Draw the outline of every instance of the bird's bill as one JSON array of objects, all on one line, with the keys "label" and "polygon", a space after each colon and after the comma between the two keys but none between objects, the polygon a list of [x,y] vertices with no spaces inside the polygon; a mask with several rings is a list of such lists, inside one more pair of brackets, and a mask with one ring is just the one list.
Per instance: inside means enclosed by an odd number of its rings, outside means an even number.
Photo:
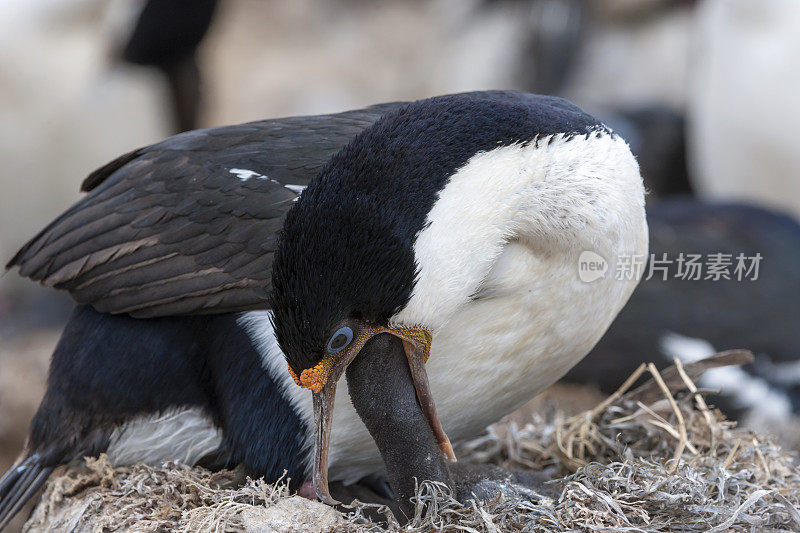
[{"label": "bird's bill", "polygon": [[428,352],[425,348],[414,342],[401,336],[408,361],[417,398],[420,405],[436,438],[439,448],[448,460],[455,462],[456,458],[452,445],[441,424],[430,387],[425,366]]},{"label": "bird's bill", "polygon": [[[416,328],[400,329],[374,328],[371,337],[380,333],[389,333],[401,339],[408,362],[417,399],[436,438],[439,448],[448,460],[455,462],[456,458],[452,446],[441,424],[429,385],[425,364],[430,352],[431,334],[426,330]],[[315,431],[315,445],[313,471],[313,484],[317,495],[325,504],[334,505],[340,503],[330,495],[328,484],[328,455],[334,403],[337,383],[349,365],[360,352],[353,352],[335,363],[328,374],[326,381],[319,391],[313,394],[313,404]]]},{"label": "bird's bill", "polygon": [[313,472],[313,483],[315,491],[319,499],[326,504],[333,505],[340,503],[330,495],[328,484],[328,455],[333,408],[337,383],[338,380],[329,380],[318,393],[313,393],[313,407],[315,426],[315,442]]},{"label": "bird's bill", "polygon": [[326,504],[335,505],[340,503],[330,495],[328,484],[328,455],[333,412],[337,383],[349,365],[358,354],[358,351],[353,351],[334,363],[329,372],[326,381],[318,392],[313,393],[313,407],[315,430],[315,443],[313,473],[313,484],[318,498]]}]

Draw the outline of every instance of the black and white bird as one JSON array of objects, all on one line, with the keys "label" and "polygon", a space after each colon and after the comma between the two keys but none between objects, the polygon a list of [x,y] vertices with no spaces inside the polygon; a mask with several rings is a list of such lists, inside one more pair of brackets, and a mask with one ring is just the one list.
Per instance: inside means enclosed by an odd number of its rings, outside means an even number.
[{"label": "black and white bird", "polygon": [[415,476],[459,484],[457,473],[444,458],[452,454],[447,440],[472,437],[559,378],[594,346],[634,290],[636,279],[580,281],[577,258],[587,249],[612,259],[647,252],[643,185],[636,162],[623,139],[565,99],[494,90],[444,96],[408,103],[386,104],[334,115],[280,119],[188,132],[125,155],[88,176],[82,188],[89,193],[24,246],[8,265],[44,284],[69,291],[78,304],[54,353],[45,397],[35,417],[23,458],[0,482],[0,523],[15,513],[59,464],[105,451],[114,463],[181,461],[191,463],[243,464],[250,474],[274,481],[286,471],[296,487],[312,478],[318,495],[330,503],[326,479],[352,482],[385,468],[396,498],[407,507]]}]

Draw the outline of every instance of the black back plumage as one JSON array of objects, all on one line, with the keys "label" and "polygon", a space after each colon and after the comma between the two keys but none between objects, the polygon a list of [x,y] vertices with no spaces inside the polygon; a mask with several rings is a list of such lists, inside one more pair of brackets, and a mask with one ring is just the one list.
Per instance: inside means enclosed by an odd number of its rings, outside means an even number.
[{"label": "black back plumage", "polygon": [[413,243],[446,180],[477,153],[516,143],[537,142],[538,138],[555,134],[586,135],[602,127],[597,120],[561,98],[506,91],[486,91],[437,97],[408,104],[382,117],[331,158],[288,215],[273,265],[273,306],[278,341],[296,373],[319,362],[329,333],[342,319],[352,317],[382,324],[405,305],[411,296],[416,270]]},{"label": "black back plumage", "polygon": [[[283,218],[299,194],[283,185],[305,186],[333,153],[384,113],[400,104],[386,104],[340,114],[279,119],[188,132],[121,156],[88,176],[81,188],[89,193],[27,243],[6,266],[19,266],[21,274],[46,285],[67,290],[80,303],[90,304],[100,311],[146,317],[265,309],[270,282],[272,255]],[[230,169],[246,169],[264,176],[241,180]]]}]

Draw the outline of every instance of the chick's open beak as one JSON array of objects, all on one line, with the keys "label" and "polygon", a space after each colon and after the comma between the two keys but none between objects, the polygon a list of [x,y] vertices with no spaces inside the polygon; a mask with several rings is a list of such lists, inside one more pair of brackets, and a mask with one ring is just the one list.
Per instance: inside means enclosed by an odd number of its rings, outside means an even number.
[{"label": "chick's open beak", "polygon": [[388,333],[401,339],[408,362],[418,401],[442,452],[449,461],[456,461],[452,446],[441,425],[429,385],[425,364],[430,354],[430,347],[432,339],[430,332],[422,328],[412,328],[394,329],[382,327],[366,327],[352,344],[351,348],[338,355],[335,359],[325,360],[312,369],[305,370],[299,379],[292,373],[299,385],[314,391],[313,400],[315,431],[315,444],[313,474],[313,482],[318,498],[329,505],[339,504],[329,493],[327,476],[328,468],[328,452],[334,402],[337,383],[349,365],[368,341],[378,333]]}]

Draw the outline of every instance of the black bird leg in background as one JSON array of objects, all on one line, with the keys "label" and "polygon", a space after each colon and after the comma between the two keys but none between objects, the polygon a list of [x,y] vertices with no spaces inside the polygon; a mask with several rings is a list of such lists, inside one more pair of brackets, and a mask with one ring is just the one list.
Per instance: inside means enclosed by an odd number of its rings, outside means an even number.
[{"label": "black bird leg in background", "polygon": [[439,447],[425,415],[417,400],[415,390],[402,341],[394,336],[384,333],[373,337],[347,369],[346,374],[349,392],[353,405],[376,443],[386,467],[388,480],[402,513],[409,519],[414,514],[414,506],[409,499],[415,494],[415,479],[422,480],[440,481],[452,487],[447,461]]},{"label": "black bird leg in background", "polygon": [[202,78],[197,59],[194,55],[171,64],[160,66],[167,79],[171,98],[174,129],[178,133],[195,129],[198,125],[202,102]]}]

